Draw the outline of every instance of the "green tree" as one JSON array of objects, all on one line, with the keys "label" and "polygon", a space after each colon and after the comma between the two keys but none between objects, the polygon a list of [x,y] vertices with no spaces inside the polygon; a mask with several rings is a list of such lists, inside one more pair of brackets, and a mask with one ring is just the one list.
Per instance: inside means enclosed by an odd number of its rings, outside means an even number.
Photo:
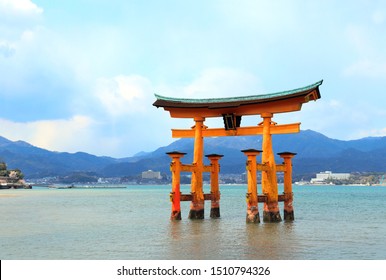
[{"label": "green tree", "polygon": [[0,162],[0,171],[6,171],[7,170],[7,166],[5,162]]}]

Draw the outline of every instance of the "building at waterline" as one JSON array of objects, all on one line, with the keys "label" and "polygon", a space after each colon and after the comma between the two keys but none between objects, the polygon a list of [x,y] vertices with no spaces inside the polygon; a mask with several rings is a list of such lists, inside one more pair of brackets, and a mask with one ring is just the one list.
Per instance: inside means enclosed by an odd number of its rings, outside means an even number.
[{"label": "building at waterline", "polygon": [[325,184],[330,180],[348,180],[350,177],[350,173],[334,173],[331,171],[325,171],[317,174],[316,173],[316,178],[312,178],[310,182],[312,184]]}]

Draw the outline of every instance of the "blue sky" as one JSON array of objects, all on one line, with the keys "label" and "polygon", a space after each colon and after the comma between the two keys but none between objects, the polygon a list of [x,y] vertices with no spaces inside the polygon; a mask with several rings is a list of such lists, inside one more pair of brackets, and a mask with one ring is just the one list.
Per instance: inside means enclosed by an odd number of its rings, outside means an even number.
[{"label": "blue sky", "polygon": [[[13,140],[22,140],[49,150],[70,152],[83,151],[99,155],[122,157],[130,156],[140,151],[151,151],[172,142],[170,128],[186,128],[193,125],[192,120],[171,119],[166,111],[153,107],[154,94],[194,98],[251,95],[268,93],[302,87],[323,79],[325,83],[320,87],[322,98],[316,102],[305,104],[301,112],[276,115],[274,121],[281,123],[302,122],[301,129],[313,129],[333,138],[346,140],[372,136],[386,136],[386,1],[276,1],[228,0],[188,1],[80,0],[76,1],[26,0],[0,0],[0,135]],[[259,124],[260,117],[248,118],[243,125]],[[219,125],[216,120],[208,120],[207,125],[211,127]]]}]

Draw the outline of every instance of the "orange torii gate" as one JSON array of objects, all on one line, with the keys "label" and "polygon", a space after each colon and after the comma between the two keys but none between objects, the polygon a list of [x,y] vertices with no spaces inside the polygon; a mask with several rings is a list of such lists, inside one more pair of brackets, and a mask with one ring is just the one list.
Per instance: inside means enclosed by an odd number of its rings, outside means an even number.
[{"label": "orange torii gate", "polygon": [[[219,161],[223,155],[207,155],[211,162],[208,167],[203,164],[204,152],[203,137],[262,135],[262,151],[253,149],[243,151],[247,158],[248,191],[246,196],[247,202],[247,222],[260,222],[258,206],[258,202],[264,202],[263,221],[268,222],[281,222],[278,201],[284,201],[284,220],[294,220],[292,203],[293,199],[292,188],[292,169],[291,158],[296,154],[288,152],[278,153],[285,161],[280,165],[275,164],[274,153],[272,147],[272,134],[298,133],[300,129],[300,123],[279,125],[271,120],[275,114],[301,110],[302,105],[312,100],[316,101],[321,97],[319,87],[323,82],[322,80],[311,85],[292,90],[269,94],[228,98],[190,99],[174,98],[155,95],[157,100],[152,104],[157,107],[163,107],[174,118],[192,118],[196,124],[190,129],[172,129],[172,138],[194,138],[194,146],[193,163],[189,165],[184,164],[180,161],[184,154],[177,151],[167,153],[172,159],[171,167],[172,175],[172,191],[170,195],[172,203],[172,221],[181,219],[180,201],[191,201],[189,219],[204,219],[204,200],[212,200],[211,217],[220,217],[219,206],[220,194],[218,185]],[[191,194],[180,194],[180,172],[192,172],[191,187]],[[256,126],[241,127],[241,118],[246,115],[260,115],[263,120]],[[222,117],[224,121],[224,128],[209,128],[204,125],[205,118]],[[211,194],[203,194],[203,172],[211,172]],[[284,172],[284,195],[278,195],[277,172]],[[259,169],[262,173],[262,195],[257,195],[257,186],[256,173]],[[262,163],[256,163],[256,156],[262,154]]]}]

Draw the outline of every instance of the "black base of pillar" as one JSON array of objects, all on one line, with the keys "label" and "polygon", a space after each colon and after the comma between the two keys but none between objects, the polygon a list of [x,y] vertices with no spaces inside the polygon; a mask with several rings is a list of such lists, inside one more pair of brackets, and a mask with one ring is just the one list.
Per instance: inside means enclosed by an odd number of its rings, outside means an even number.
[{"label": "black base of pillar", "polygon": [[294,219],[294,212],[292,211],[288,211],[284,210],[284,220],[287,221],[293,221]]},{"label": "black base of pillar", "polygon": [[220,218],[220,208],[211,208],[210,217],[213,218]]},{"label": "black base of pillar", "polygon": [[199,210],[195,210],[191,209],[189,213],[189,214],[188,218],[193,220],[198,219],[204,219],[204,209]]},{"label": "black base of pillar", "polygon": [[171,214],[171,215],[170,219],[173,220],[181,220],[181,212],[179,211],[173,211]]},{"label": "black base of pillar", "polygon": [[247,212],[246,219],[246,223],[260,223],[260,218],[259,213],[249,214]]},{"label": "black base of pillar", "polygon": [[281,222],[282,220],[280,214],[280,212],[272,212],[264,211],[263,214],[263,221],[268,223],[272,223]]}]

